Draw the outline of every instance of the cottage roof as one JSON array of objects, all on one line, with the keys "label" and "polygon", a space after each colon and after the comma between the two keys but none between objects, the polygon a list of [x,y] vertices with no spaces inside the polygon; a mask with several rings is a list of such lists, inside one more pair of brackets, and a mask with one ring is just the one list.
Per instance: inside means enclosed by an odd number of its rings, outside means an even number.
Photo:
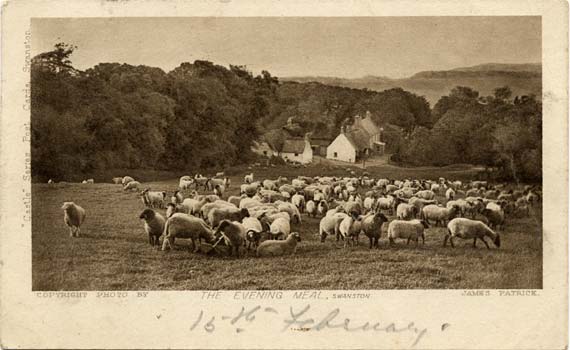
[{"label": "cottage roof", "polygon": [[363,130],[370,136],[376,135],[380,133],[380,129],[378,127],[372,119],[370,115],[367,112],[367,116],[363,118],[359,116],[356,116],[352,128],[354,129],[358,128]]},{"label": "cottage roof", "polygon": [[367,148],[369,148],[369,142],[368,144],[369,137],[367,134],[367,132],[362,129],[354,129],[349,132],[346,132],[345,135],[357,151],[361,151]]},{"label": "cottage roof", "polygon": [[311,138],[310,140],[310,144],[313,145],[324,146],[328,146],[331,142],[331,140],[327,138]]},{"label": "cottage roof", "polygon": [[286,139],[283,146],[282,152],[285,153],[297,153],[299,154],[304,152],[305,146],[305,139]]}]

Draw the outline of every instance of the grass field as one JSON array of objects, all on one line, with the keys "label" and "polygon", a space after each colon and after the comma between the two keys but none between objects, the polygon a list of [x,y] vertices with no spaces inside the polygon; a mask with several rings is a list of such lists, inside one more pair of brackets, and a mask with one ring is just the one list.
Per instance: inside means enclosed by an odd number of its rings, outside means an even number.
[{"label": "grass field", "polygon": [[[379,249],[369,250],[367,237],[360,237],[360,246],[344,248],[329,237],[323,245],[317,236],[319,219],[308,218],[305,214],[301,225],[293,225],[292,230],[300,232],[302,239],[294,256],[278,258],[257,258],[250,253],[239,259],[189,253],[187,240],[177,240],[175,249],[167,252],[159,251],[150,247],[139,216],[144,207],[137,194],[123,192],[121,186],[107,183],[85,184],[70,183],[53,185],[32,184],[32,272],[33,290],[201,290],[224,289],[446,289],[499,288],[542,288],[542,219],[541,208],[534,209],[528,218],[509,219],[502,235],[502,248],[487,250],[480,241],[476,250],[472,246],[472,240],[456,240],[456,248],[442,248],[445,227],[433,227],[427,230],[425,246],[416,248],[412,242],[408,247],[402,240],[393,247],[388,247],[384,232]],[[376,178],[387,176],[395,178],[414,177],[436,178],[442,176],[466,180],[476,173],[463,167],[438,168],[399,168],[388,166],[368,169],[369,174]],[[254,168],[256,179],[275,178],[280,174],[291,178],[297,175],[346,175],[346,169],[321,167],[299,168]],[[64,201],[73,201],[87,209],[87,217],[79,238],[70,238],[60,207]],[[165,190],[171,192],[177,188],[179,174],[172,174],[172,179],[144,183],[155,190]],[[237,195],[246,167],[231,170],[232,189],[226,195]]]}]

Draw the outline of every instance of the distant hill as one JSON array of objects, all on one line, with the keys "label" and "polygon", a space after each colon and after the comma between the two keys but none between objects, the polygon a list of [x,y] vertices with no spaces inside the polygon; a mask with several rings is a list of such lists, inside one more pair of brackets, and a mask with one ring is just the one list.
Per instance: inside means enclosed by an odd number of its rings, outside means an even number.
[{"label": "distant hill", "polygon": [[505,64],[490,63],[469,67],[464,67],[443,71],[427,71],[419,72],[408,78],[398,79],[393,79],[385,77],[369,76],[353,79],[348,79],[333,77],[293,77],[279,78],[283,81],[309,82],[315,81],[323,84],[380,91],[398,87],[425,97],[432,107],[442,96],[448,95],[450,90],[456,86],[468,86],[478,91],[482,95],[490,95],[495,88],[507,85],[512,89],[514,95],[524,95],[535,94],[540,100],[542,89],[542,73],[540,64]]}]

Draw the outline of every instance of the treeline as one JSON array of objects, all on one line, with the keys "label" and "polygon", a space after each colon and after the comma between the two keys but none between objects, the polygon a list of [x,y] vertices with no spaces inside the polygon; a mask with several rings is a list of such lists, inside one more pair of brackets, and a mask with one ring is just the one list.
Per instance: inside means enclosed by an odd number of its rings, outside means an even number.
[{"label": "treeline", "polygon": [[84,71],[75,70],[71,61],[75,46],[59,43],[53,50],[33,57],[31,74],[32,174],[43,179],[65,179],[76,174],[88,174],[107,169],[143,169],[196,171],[200,169],[246,163],[254,159],[250,150],[253,140],[264,138],[278,148],[285,138],[310,133],[314,137],[333,139],[339,133],[340,125],[369,110],[377,124],[385,128],[384,139],[394,162],[410,165],[445,165],[457,163],[479,164],[500,169],[502,173],[517,179],[541,179],[541,103],[531,96],[513,99],[508,88],[496,89],[494,96],[481,97],[470,88],[459,87],[440,99],[432,110],[425,98],[398,88],[381,92],[311,83],[280,82],[267,71],[255,76],[243,66],[222,67],[207,61],[184,63],[168,73],[158,68],[114,63],[102,63]]},{"label": "treeline", "polygon": [[31,115],[32,129],[32,171],[35,176],[58,179],[71,175],[105,169],[120,168],[187,169],[229,165],[248,161],[250,143],[259,136],[257,121],[267,114],[269,103],[274,98],[278,82],[267,71],[255,77],[242,67],[232,66],[228,69],[205,61],[186,62],[167,74],[158,68],[112,63],[103,63],[84,71],[74,69],[69,59],[76,47],[58,43],[54,50],[38,55],[32,61],[31,87],[32,103]]},{"label": "treeline", "polygon": [[509,87],[496,88],[492,96],[481,97],[478,92],[466,87],[458,87],[453,89],[449,95],[443,97],[437,102],[432,111],[433,128],[418,127],[392,156],[394,161],[411,165],[432,165],[441,166],[460,163],[479,164],[499,171],[494,175],[500,178],[518,181],[536,181],[542,179],[542,104],[533,96],[512,97]]}]

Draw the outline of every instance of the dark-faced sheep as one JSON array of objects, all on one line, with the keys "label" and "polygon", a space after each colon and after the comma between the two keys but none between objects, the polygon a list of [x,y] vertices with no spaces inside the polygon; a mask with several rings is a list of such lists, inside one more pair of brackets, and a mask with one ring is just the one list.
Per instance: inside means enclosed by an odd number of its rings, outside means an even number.
[{"label": "dark-faced sheep", "polygon": [[383,223],[387,222],[388,220],[384,214],[379,212],[375,213],[371,213],[362,218],[361,229],[364,233],[369,239],[370,244],[369,248],[371,249],[374,247],[378,248],[378,244],[381,234],[381,230]]},{"label": "dark-faced sheep", "polygon": [[232,222],[228,220],[224,220],[220,222],[220,223],[215,233],[216,241],[222,237],[226,245],[230,247],[229,253],[230,257],[234,251],[236,256],[239,258],[239,249],[245,242],[246,236],[246,232],[245,228],[241,223],[237,222]]},{"label": "dark-faced sheep", "polygon": [[159,237],[163,234],[165,222],[165,218],[160,214],[151,209],[146,209],[140,214],[139,218],[145,220],[144,226],[149,238],[149,242],[151,246],[159,246]]},{"label": "dark-faced sheep", "polygon": [[250,216],[248,209],[245,208],[241,209],[229,207],[222,208],[215,208],[211,210],[208,214],[208,220],[213,228],[216,228],[223,220],[236,221],[240,222],[246,217]]},{"label": "dark-faced sheep", "polygon": [[407,244],[409,244],[410,240],[414,240],[416,242],[416,246],[418,245],[420,236],[422,239],[422,244],[425,244],[425,235],[424,230],[429,227],[426,221],[414,219],[409,221],[401,220],[395,220],[391,222],[388,227],[388,238],[391,246],[396,238],[407,239]]},{"label": "dark-faced sheep", "polygon": [[70,237],[78,237],[80,233],[80,227],[84,221],[86,216],[85,210],[81,207],[73,202],[64,202],[61,208],[64,212],[64,220],[65,224],[69,227],[70,231]]}]

